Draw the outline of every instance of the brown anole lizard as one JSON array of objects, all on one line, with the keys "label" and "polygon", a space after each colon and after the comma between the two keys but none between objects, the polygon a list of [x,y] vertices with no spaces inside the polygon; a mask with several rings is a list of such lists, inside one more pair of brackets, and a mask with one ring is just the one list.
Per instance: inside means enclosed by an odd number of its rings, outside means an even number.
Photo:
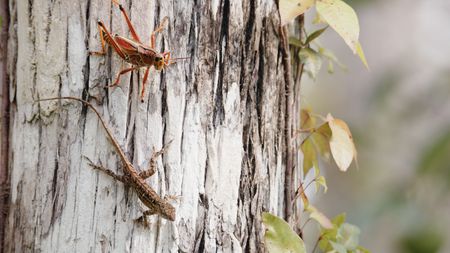
[{"label": "brown anole lizard", "polygon": [[123,164],[124,175],[119,175],[111,170],[98,165],[93,164],[89,159],[89,165],[94,168],[102,171],[117,180],[135,189],[139,198],[149,210],[144,211],[142,216],[138,220],[144,220],[147,224],[146,216],[157,214],[166,219],[173,221],[175,220],[176,214],[175,208],[166,200],[160,197],[145,181],[145,179],[153,175],[156,169],[156,158],[164,152],[165,147],[158,152],[154,152],[149,163],[149,169],[141,172],[137,171],[127,157],[116,140],[108,127],[94,106],[88,102],[79,98],[66,96],[68,97],[61,97],[49,98],[37,100],[36,102],[54,100],[74,100],[78,101],[92,109],[98,117],[111,141]]}]

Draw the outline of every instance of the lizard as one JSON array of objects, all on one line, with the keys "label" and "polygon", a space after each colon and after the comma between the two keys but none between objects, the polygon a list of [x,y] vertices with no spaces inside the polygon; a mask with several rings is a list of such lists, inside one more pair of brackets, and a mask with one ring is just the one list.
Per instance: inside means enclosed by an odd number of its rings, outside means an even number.
[{"label": "lizard", "polygon": [[176,217],[176,210],[167,200],[160,197],[153,188],[148,185],[145,181],[146,179],[154,174],[156,170],[156,158],[164,152],[170,142],[167,145],[157,152],[153,152],[149,165],[149,169],[141,172],[138,172],[129,160],[120,146],[117,140],[113,135],[106,123],[92,104],[82,99],[75,97],[66,96],[64,97],[59,97],[40,99],[35,102],[55,100],[75,100],[80,102],[91,109],[97,116],[108,136],[123,165],[124,175],[118,175],[113,171],[100,165],[96,165],[88,158],[89,163],[88,165],[95,169],[102,171],[114,179],[134,188],[139,198],[149,209],[143,212],[143,215],[136,220],[143,221],[147,225],[147,221],[146,216],[157,214],[166,219],[172,221],[174,221]]}]

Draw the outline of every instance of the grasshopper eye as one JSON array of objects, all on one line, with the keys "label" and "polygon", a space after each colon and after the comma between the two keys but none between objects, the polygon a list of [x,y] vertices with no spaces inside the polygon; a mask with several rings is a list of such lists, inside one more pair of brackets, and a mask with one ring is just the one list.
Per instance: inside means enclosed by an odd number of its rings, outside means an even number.
[{"label": "grasshopper eye", "polygon": [[162,61],[162,58],[160,57],[156,57],[155,59],[157,62]]}]

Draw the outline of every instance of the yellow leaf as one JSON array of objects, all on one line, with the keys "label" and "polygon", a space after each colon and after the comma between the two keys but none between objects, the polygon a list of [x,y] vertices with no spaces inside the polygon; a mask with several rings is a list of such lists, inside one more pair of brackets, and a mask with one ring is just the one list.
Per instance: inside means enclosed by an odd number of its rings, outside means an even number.
[{"label": "yellow leaf", "polygon": [[326,23],[320,15],[321,14],[316,13],[316,14],[312,22],[312,24],[326,24]]},{"label": "yellow leaf", "polygon": [[316,0],[280,0],[279,5],[281,21],[281,25],[285,25],[292,20],[298,16],[302,14],[307,10],[314,5],[315,1]]},{"label": "yellow leaf", "polygon": [[300,127],[302,130],[306,130],[314,128],[316,120],[315,117],[311,115],[311,110],[309,109],[301,109],[300,114]]},{"label": "yellow leaf", "polygon": [[332,51],[323,47],[319,47],[319,51],[318,49],[319,54],[327,59],[328,59],[329,62],[333,62],[337,64],[341,69],[346,70],[347,70],[347,67],[342,63],[341,63]]},{"label": "yellow leaf", "polygon": [[317,157],[316,152],[310,138],[306,138],[301,145],[301,150],[303,154],[303,171],[305,177],[306,175],[312,167],[317,167],[318,165]]},{"label": "yellow leaf", "polygon": [[322,18],[343,38],[347,45],[351,48],[354,53],[356,53],[356,49],[359,36],[359,25],[357,16],[355,12],[349,5],[344,2],[340,0],[317,0],[316,7],[317,11]]},{"label": "yellow leaf", "polygon": [[316,194],[317,193],[320,187],[320,186],[324,187],[324,192],[326,193],[328,188],[326,183],[326,179],[322,176],[320,176],[315,179],[316,190]]},{"label": "yellow leaf", "polygon": [[309,212],[310,212],[310,218],[316,220],[323,228],[328,229],[332,229],[333,227],[333,225],[329,218],[325,216],[322,212],[318,211],[314,206],[310,205],[309,205],[304,209]]},{"label": "yellow leaf", "polygon": [[331,130],[332,134],[330,141],[330,145],[331,153],[338,167],[342,171],[346,171],[350,165],[353,159],[356,158],[356,151],[351,133],[346,123],[339,119],[335,119],[330,115],[327,117],[329,126]]},{"label": "yellow leaf", "polygon": [[319,153],[324,159],[328,160],[330,157],[330,153],[331,153],[329,144],[331,136],[331,131],[329,126],[328,123],[324,123],[326,124],[323,124],[318,128],[316,130],[311,136],[312,141],[317,149]]},{"label": "yellow leaf", "polygon": [[361,44],[358,42],[357,41],[356,48],[356,52],[363,63],[368,70],[369,68],[369,67],[362,48]]},{"label": "yellow leaf", "polygon": [[313,129],[316,124],[316,119],[311,113],[311,109],[307,108],[305,109],[301,109],[300,112],[300,129],[305,130],[309,129]]}]

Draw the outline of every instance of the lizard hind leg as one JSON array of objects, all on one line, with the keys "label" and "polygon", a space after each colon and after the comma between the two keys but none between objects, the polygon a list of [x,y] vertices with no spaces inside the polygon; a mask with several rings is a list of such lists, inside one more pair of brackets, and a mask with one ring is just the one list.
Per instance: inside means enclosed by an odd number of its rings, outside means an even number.
[{"label": "lizard hind leg", "polygon": [[149,209],[149,210],[144,211],[142,215],[136,219],[135,218],[134,222],[144,225],[144,227],[148,228],[150,225],[149,220],[148,222],[147,216],[150,216],[155,214],[157,213],[153,210]]},{"label": "lizard hind leg", "polygon": [[97,165],[92,162],[88,157],[84,157],[88,160],[88,165],[93,168],[93,169],[102,171],[116,180],[121,182],[126,184],[127,180],[125,176],[116,174],[115,172],[109,169],[104,167],[101,165]]}]

